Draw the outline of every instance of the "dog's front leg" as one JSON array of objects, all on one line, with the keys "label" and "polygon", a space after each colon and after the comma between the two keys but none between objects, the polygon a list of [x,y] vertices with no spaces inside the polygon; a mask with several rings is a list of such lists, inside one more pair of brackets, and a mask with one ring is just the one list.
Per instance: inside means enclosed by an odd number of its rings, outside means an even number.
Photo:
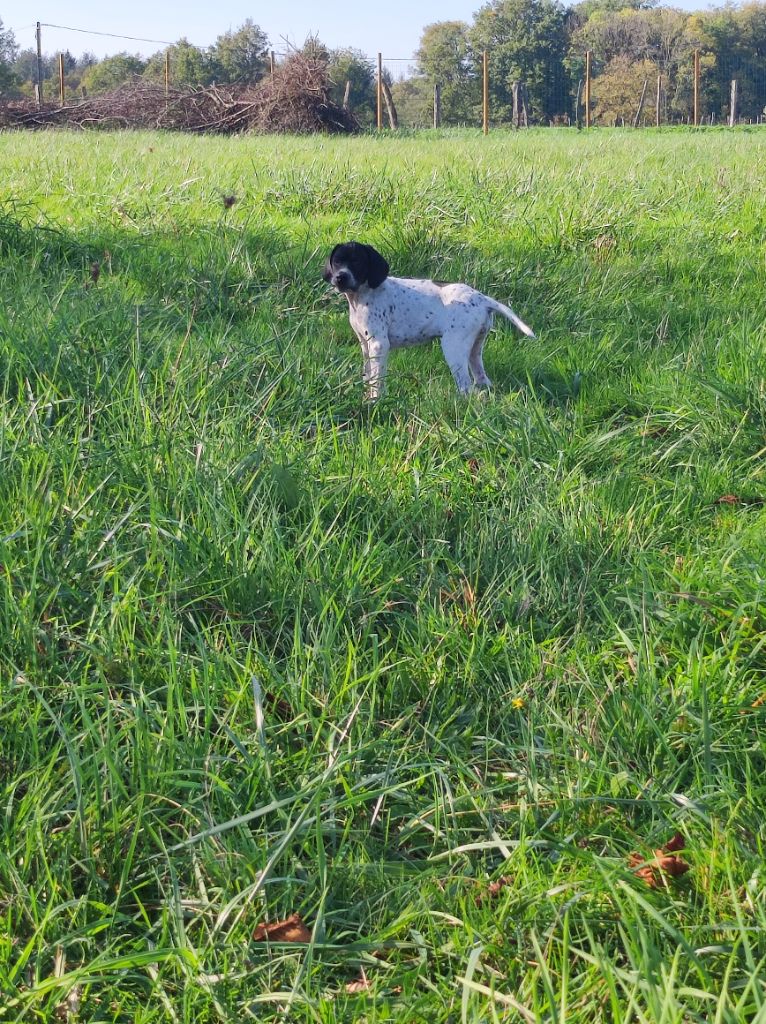
[{"label": "dog's front leg", "polygon": [[368,346],[367,339],[362,332],[356,330],[357,337],[360,344],[363,360],[363,381],[365,388],[368,386],[370,377],[370,367]]},{"label": "dog's front leg", "polygon": [[384,386],[390,345],[387,337],[368,337],[366,341],[367,348],[366,371],[366,398],[372,401],[376,400],[381,396]]}]

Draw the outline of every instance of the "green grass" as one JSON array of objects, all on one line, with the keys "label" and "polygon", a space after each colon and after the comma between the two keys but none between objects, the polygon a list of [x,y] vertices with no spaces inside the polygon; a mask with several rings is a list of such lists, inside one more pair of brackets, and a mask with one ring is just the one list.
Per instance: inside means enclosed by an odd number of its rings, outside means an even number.
[{"label": "green grass", "polygon": [[[766,1021],[766,543],[766,317],[766,136],[760,131],[551,131],[483,137],[471,132],[378,139],[208,139],[154,135],[4,134],[0,147],[0,1020],[154,1022],[232,1021],[615,1024]],[[459,401],[438,347],[394,354],[389,395],[373,409],[361,403],[360,360],[340,298],[328,295],[319,275],[329,246],[351,236],[377,244],[398,273],[468,280],[513,305],[539,336],[528,342],[499,327],[486,346],[493,397]],[[649,857],[680,830],[691,871],[666,889],[650,890],[628,867],[631,852]],[[308,944],[254,943],[255,928],[298,912],[312,934]],[[363,968],[370,988],[348,993]]]}]

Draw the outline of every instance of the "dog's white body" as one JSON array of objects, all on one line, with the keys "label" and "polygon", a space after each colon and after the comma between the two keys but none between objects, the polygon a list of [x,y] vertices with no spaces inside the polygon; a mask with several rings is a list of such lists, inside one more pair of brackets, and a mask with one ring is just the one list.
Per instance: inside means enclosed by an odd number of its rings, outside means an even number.
[{"label": "dog's white body", "polygon": [[491,384],[483,365],[482,354],[484,342],[493,322],[493,314],[499,313],[509,320],[525,335],[534,337],[532,330],[507,306],[465,284],[458,283],[444,284],[425,279],[400,278],[388,276],[377,288],[361,285],[356,291],[347,291],[351,325],[361,344],[365,367],[364,375],[370,399],[379,397],[383,386],[390,349],[421,344],[440,337],[442,350],[460,392],[468,394],[473,384],[482,389]]}]

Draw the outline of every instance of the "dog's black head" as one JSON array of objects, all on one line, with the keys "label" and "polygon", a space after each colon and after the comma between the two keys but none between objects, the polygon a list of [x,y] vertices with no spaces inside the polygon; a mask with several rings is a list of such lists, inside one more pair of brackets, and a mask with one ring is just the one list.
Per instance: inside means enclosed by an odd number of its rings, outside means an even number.
[{"label": "dog's black head", "polygon": [[354,241],[335,246],[326,263],[323,274],[324,281],[332,284],[339,292],[355,292],[364,284],[372,288],[378,288],[389,274],[389,264],[372,246]]}]

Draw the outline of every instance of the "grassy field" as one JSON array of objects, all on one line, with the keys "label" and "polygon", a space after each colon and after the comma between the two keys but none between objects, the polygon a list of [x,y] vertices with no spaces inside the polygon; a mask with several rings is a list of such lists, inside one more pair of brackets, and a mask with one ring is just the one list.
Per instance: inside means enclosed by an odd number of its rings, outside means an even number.
[{"label": "grassy field", "polygon": [[[213,139],[151,135],[4,134],[0,148],[0,1021],[513,1023],[766,1022],[766,246],[766,133],[738,131],[460,133],[357,140]],[[388,396],[372,409],[361,402],[361,362],[342,301],[319,280],[328,247],[350,237],[375,243],[398,273],[467,280],[510,303],[539,335],[527,342],[500,325],[485,349],[493,397],[459,401],[438,347],[394,354]],[[688,873],[652,887],[634,867],[679,834]],[[291,935],[262,928],[299,914]]]}]

